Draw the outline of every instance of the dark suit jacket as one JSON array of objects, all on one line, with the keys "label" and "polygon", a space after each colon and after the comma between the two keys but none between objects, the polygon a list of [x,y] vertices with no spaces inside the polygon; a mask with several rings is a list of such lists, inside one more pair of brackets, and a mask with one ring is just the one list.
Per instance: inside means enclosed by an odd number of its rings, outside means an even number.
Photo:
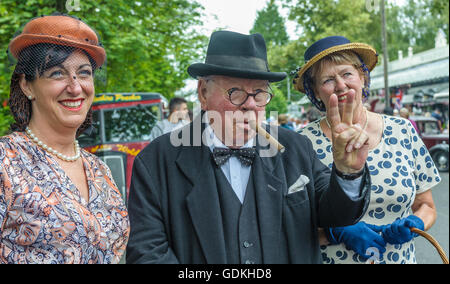
[{"label": "dark suit jacket", "polygon": [[[135,158],[129,198],[129,214],[131,225],[131,232],[127,250],[127,263],[226,263],[226,255],[221,212],[213,169],[214,165],[208,146],[173,146],[170,142],[170,134],[165,134],[152,142]],[[337,182],[334,173],[330,174],[329,169],[318,160],[309,140],[290,130],[278,128],[278,139],[286,148],[286,152],[270,157],[256,157],[252,166],[251,175],[259,177],[255,185],[257,208],[264,263],[321,263],[317,228],[349,225],[357,222],[365,212],[369,200],[370,178],[369,174],[364,174],[360,198],[355,201],[348,198]],[[302,175],[308,177],[309,182],[303,190],[288,194],[288,190]],[[193,137],[192,122],[185,130]]]}]

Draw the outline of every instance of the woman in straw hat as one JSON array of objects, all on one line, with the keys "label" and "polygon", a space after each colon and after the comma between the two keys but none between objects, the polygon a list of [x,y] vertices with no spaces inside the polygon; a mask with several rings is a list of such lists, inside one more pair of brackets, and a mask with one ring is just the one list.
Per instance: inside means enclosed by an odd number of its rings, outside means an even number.
[{"label": "woman in straw hat", "polygon": [[20,34],[10,42],[8,51],[17,61],[11,80],[9,105],[15,121],[11,127],[12,133],[0,139],[0,263],[118,263],[127,244],[129,232],[128,215],[121,196],[106,165],[94,155],[80,149],[76,138],[89,124],[89,115],[94,96],[94,72],[104,64],[106,55],[94,30],[77,18],[62,15],[36,17],[26,24]]},{"label": "woman in straw hat", "polygon": [[[344,37],[334,36],[321,39],[310,46],[304,54],[305,64],[296,71],[294,83],[296,89],[306,94],[314,106],[321,111],[326,111],[331,97],[337,96],[340,111],[342,116],[342,106],[350,94],[355,96],[357,102],[353,112],[353,122],[360,125],[369,135],[369,153],[367,161],[370,170],[372,183],[371,201],[366,213],[358,223],[352,226],[335,228],[323,228],[321,244],[328,245],[322,247],[323,263],[358,263],[375,260],[381,263],[416,263],[413,238],[417,235],[410,232],[411,227],[428,230],[437,218],[431,190],[441,179],[426,148],[409,121],[399,118],[370,112],[363,107],[363,98],[369,95],[370,73],[377,63],[377,53],[371,46],[361,43],[352,43]],[[333,161],[330,124],[323,118],[309,124],[300,132],[311,140],[318,156],[324,164],[331,166]],[[357,146],[355,140],[347,144],[347,151]]]}]

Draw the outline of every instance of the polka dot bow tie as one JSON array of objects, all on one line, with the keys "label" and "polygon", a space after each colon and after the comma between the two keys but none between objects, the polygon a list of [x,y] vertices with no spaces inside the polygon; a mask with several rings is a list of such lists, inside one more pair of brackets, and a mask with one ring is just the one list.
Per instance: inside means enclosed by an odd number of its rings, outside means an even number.
[{"label": "polka dot bow tie", "polygon": [[221,166],[228,161],[228,160],[232,155],[236,156],[239,160],[244,166],[251,166],[256,155],[256,151],[255,148],[243,148],[239,149],[219,148],[214,148],[212,155],[215,162],[219,167]]}]

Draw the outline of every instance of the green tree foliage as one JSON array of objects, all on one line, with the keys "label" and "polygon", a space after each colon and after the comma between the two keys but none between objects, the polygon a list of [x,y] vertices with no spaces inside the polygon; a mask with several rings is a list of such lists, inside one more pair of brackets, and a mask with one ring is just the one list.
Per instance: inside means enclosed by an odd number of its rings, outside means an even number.
[{"label": "green tree foliage", "polygon": [[288,112],[287,111],[287,102],[286,98],[283,93],[278,87],[274,86],[271,86],[274,96],[271,101],[266,107],[266,115],[269,116],[271,111],[272,112],[276,112],[279,114]]},{"label": "green tree foliage", "polygon": [[279,14],[278,7],[274,0],[270,0],[266,8],[262,10],[257,12],[257,16],[252,29],[251,28],[250,33],[261,33],[264,37],[266,42],[275,45],[282,45],[287,43],[289,39],[288,35],[286,31],[285,22],[284,18]]},{"label": "green tree foliage", "polygon": [[11,116],[9,111],[9,107],[0,105],[0,136],[1,136],[7,132],[11,123],[13,122],[12,116]]},{"label": "green tree foliage", "polygon": [[306,51],[306,46],[297,40],[294,40],[284,45],[278,46],[271,46],[268,51],[269,69],[277,72],[286,72],[288,75],[287,79],[276,84],[282,93],[286,94],[287,97],[287,85],[290,84],[291,97],[291,101],[296,101],[300,100],[304,96],[300,92],[294,91],[292,83],[293,77],[290,73],[301,65],[302,60],[305,49]]},{"label": "green tree foliage", "polygon": [[428,0],[427,2],[430,8],[432,16],[436,18],[437,18],[438,24],[442,29],[446,35],[447,43],[449,40],[449,1],[447,0]]},{"label": "green tree foliage", "polygon": [[359,39],[371,36],[368,32],[368,27],[371,22],[371,15],[366,9],[365,0],[338,0],[334,1],[326,0],[316,0],[312,1],[296,0],[285,0],[286,5],[290,8],[289,18],[297,22],[301,30],[299,40],[309,45],[319,39],[331,35],[341,35],[353,39]]},{"label": "green tree foliage", "polygon": [[[281,60],[284,62],[285,54],[277,53],[279,54],[273,53],[289,43],[289,38],[286,31],[285,20],[280,14],[277,5],[274,0],[270,0],[265,8],[258,12],[253,26],[249,33],[258,33],[262,34],[267,44],[269,69],[277,72],[282,71],[286,71],[286,65],[277,63]],[[286,112],[287,108],[287,100],[285,96],[287,88],[286,81],[283,81],[279,83],[272,84],[272,88],[274,91],[275,96],[266,108],[268,115],[271,111]]]},{"label": "green tree foliage", "polygon": [[[367,9],[367,0],[337,0],[333,1],[327,0],[283,0],[284,6],[290,9],[289,18],[297,22],[301,31],[299,40],[308,46],[315,41],[326,36],[335,35],[342,35],[353,41],[365,42],[375,47],[378,52],[382,53],[381,42],[381,23],[380,14],[373,10]],[[408,47],[412,46],[415,52],[426,50],[434,47],[434,40],[439,28],[445,32],[448,40],[449,4],[447,0],[407,0],[400,6],[398,1],[386,1],[386,19],[389,55],[390,60],[397,59],[398,49],[406,52]]]},{"label": "green tree foliage", "polygon": [[398,7],[393,2],[388,5],[388,18],[387,22],[389,57],[391,59],[397,59],[397,50],[401,50],[405,53],[410,45],[415,53],[434,48],[436,36],[440,28],[445,33],[448,41],[448,18],[449,8],[448,1],[430,0],[407,0],[404,6]]},{"label": "green tree foliage", "polygon": [[[289,19],[297,22],[299,35],[296,43],[292,43],[276,48],[272,51],[271,64],[276,64],[278,70],[284,70],[290,68],[294,70],[304,64],[303,55],[307,47],[317,40],[326,36],[339,35],[345,36],[351,40],[370,44],[382,55],[381,32],[381,20],[380,13],[367,8],[367,0],[282,0],[284,7],[289,9]],[[387,1],[385,10],[386,14],[389,60],[395,60],[398,56],[398,49],[406,53],[410,45],[415,53],[433,48],[435,36],[440,28],[445,32],[448,40],[448,0],[407,0],[401,7],[398,1]],[[277,59],[278,55],[285,58]],[[374,3],[380,1],[370,1]]]},{"label": "green tree foliage", "polygon": [[[79,17],[95,29],[99,35],[107,53],[107,84],[96,84],[96,92],[143,92],[147,91],[158,92],[170,99],[176,91],[184,86],[184,81],[188,76],[186,69],[188,65],[199,60],[204,53],[204,48],[207,44],[207,37],[200,35],[195,31],[195,27],[202,24],[201,19],[202,7],[194,0],[173,0],[169,1],[149,0],[142,1],[114,0],[28,0],[24,1],[8,0],[1,0],[0,5],[0,51],[0,83],[0,103],[7,99],[9,95],[9,82],[12,70],[8,66],[8,61],[5,52],[8,44],[15,32],[29,20],[34,17],[42,15],[49,15],[56,11]],[[75,5],[79,2],[79,10],[75,9],[69,12],[66,8],[66,4]],[[0,114],[0,120],[5,122],[7,118],[2,117],[3,110]]]}]

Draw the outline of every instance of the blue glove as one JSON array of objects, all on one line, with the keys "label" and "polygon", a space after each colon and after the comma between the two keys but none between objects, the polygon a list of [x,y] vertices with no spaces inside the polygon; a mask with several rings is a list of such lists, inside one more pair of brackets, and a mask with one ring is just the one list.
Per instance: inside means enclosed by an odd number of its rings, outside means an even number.
[{"label": "blue glove", "polygon": [[392,223],[393,224],[383,226],[382,233],[385,241],[391,244],[402,244],[411,241],[413,238],[419,236],[415,233],[411,232],[410,228],[414,227],[421,230],[424,230],[424,224],[422,220],[418,217],[414,215],[411,215],[403,219],[399,219]]},{"label": "blue glove", "polygon": [[373,248],[377,249],[381,260],[383,254],[386,250],[386,243],[382,236],[378,234],[382,229],[383,227],[378,226],[365,223],[366,222],[360,222],[351,226],[331,228],[325,229],[325,233],[328,239],[331,244],[335,244],[344,243],[348,249],[353,250],[365,259],[371,258],[370,252],[369,248]]}]

